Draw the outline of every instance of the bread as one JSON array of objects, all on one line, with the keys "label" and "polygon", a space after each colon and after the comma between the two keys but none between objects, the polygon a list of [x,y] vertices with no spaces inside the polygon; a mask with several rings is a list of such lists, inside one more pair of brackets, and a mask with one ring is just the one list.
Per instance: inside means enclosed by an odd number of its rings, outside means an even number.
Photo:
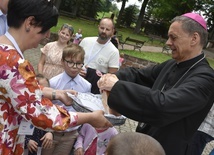
[{"label": "bread", "polygon": [[102,94],[102,103],[105,110],[105,113],[108,114],[112,114],[116,116],[121,116],[121,114],[120,114],[114,110],[110,108],[109,107],[107,103],[108,97],[110,93],[109,91],[103,91]]}]

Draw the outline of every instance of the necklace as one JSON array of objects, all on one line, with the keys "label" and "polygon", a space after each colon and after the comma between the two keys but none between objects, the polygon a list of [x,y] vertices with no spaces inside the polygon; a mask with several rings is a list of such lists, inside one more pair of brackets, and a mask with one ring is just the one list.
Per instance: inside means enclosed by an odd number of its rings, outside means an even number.
[{"label": "necklace", "polygon": [[[171,88],[174,88],[183,78],[191,69],[205,58],[205,54],[201,59],[196,62],[183,74],[178,80]],[[161,90],[162,93],[166,85],[166,83],[165,83]]]}]

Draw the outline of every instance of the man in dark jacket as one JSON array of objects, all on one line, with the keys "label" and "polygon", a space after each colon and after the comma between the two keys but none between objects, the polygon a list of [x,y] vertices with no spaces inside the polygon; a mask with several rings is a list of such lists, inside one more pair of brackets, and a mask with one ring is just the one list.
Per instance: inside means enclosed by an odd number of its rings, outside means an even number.
[{"label": "man in dark jacket", "polygon": [[208,34],[205,20],[200,15],[193,13],[188,13],[181,16],[176,17],[173,19],[168,32],[168,39],[166,43],[172,51],[172,59],[152,67],[142,69],[130,68],[126,68],[121,70],[116,73],[116,76],[112,74],[107,74],[102,76],[98,83],[100,89],[110,91],[108,103],[111,108],[124,115],[132,119],[146,124],[142,131],[158,140],[163,147],[167,155],[187,155],[189,141],[200,125],[206,116],[214,101],[214,71],[209,65],[202,50],[206,43]]}]

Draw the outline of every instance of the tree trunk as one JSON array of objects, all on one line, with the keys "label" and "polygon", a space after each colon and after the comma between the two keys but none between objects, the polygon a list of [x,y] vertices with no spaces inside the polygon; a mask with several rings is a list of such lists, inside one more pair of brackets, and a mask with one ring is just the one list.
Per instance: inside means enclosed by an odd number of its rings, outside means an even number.
[{"label": "tree trunk", "polygon": [[214,26],[213,26],[210,28],[211,30],[209,34],[209,40],[214,40]]},{"label": "tree trunk", "polygon": [[145,10],[147,5],[149,1],[150,0],[144,0],[141,7],[140,14],[139,14],[135,29],[134,28],[134,33],[140,33],[141,28],[145,13]]},{"label": "tree trunk", "polygon": [[74,16],[77,16],[78,14],[79,8],[81,5],[82,0],[76,0],[76,4],[75,2],[76,6],[75,4],[73,11]]},{"label": "tree trunk", "polygon": [[121,19],[123,12],[125,8],[126,0],[123,0],[122,3],[121,10],[120,8],[119,14],[117,20],[116,27],[120,27]]}]

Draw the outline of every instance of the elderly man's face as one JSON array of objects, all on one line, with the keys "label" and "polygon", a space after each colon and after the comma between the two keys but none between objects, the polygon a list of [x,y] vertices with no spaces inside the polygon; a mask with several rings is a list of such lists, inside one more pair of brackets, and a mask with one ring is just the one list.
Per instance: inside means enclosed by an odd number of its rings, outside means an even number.
[{"label": "elderly man's face", "polygon": [[171,49],[172,51],[172,58],[176,60],[177,62],[181,62],[192,58],[192,54],[194,51],[192,49],[191,44],[193,37],[193,36],[185,32],[184,31],[181,26],[182,26],[182,23],[177,21],[172,23],[169,29],[168,34],[169,37],[166,43]]}]

